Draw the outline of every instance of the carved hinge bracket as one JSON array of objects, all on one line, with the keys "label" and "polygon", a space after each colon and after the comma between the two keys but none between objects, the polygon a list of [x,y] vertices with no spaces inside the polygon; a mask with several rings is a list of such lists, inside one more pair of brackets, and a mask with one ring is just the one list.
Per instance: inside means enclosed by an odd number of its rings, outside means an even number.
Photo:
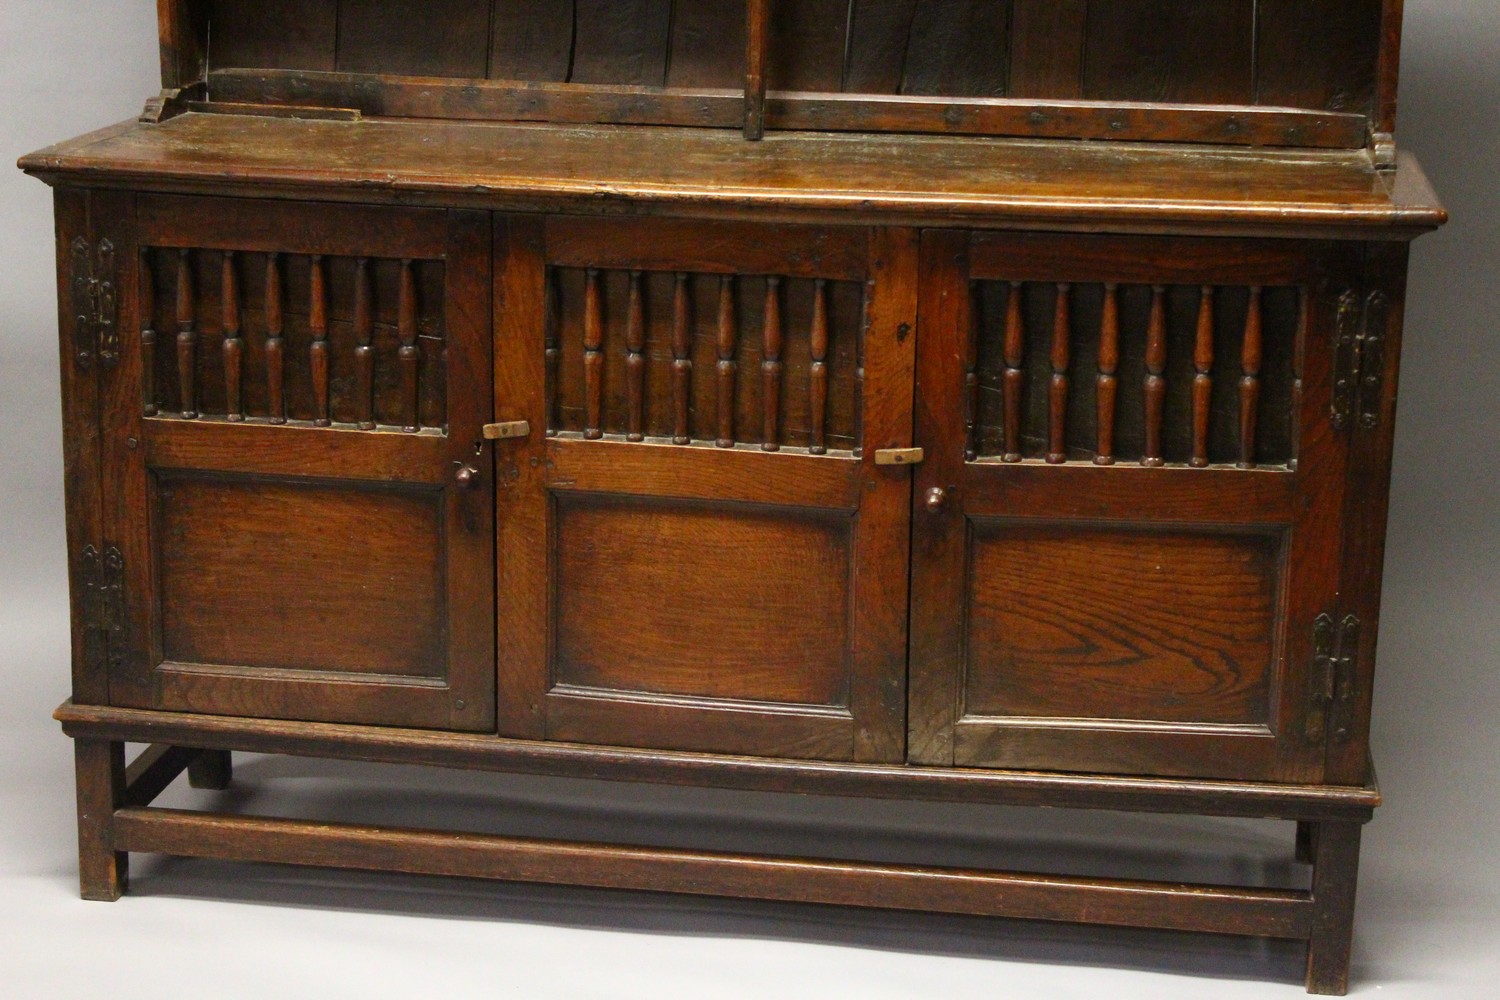
[{"label": "carved hinge bracket", "polygon": [[1331,733],[1333,741],[1346,742],[1352,734],[1358,686],[1357,681],[1358,653],[1361,625],[1360,619],[1351,614],[1338,621],[1330,614],[1319,615],[1314,624],[1314,655],[1309,678],[1309,698],[1306,735],[1310,742],[1320,743]]},{"label": "carved hinge bracket", "polygon": [[1355,418],[1363,429],[1375,428],[1380,422],[1385,370],[1385,340],[1389,317],[1389,299],[1383,291],[1372,291],[1361,301],[1357,292],[1349,290],[1340,298],[1335,328],[1334,359],[1331,420],[1335,430],[1345,430]]},{"label": "carved hinge bracket", "polygon": [[81,369],[90,369],[96,361],[101,369],[112,369],[119,361],[119,340],[117,324],[117,294],[115,248],[107,238],[93,244],[79,236],[72,244],[71,256],[74,320],[75,361]]},{"label": "carved hinge bracket", "polygon": [[91,543],[83,550],[81,569],[85,592],[83,608],[87,647],[86,656],[91,667],[103,671],[116,669],[120,664],[124,626],[124,558],[118,547],[108,546],[102,553]]}]

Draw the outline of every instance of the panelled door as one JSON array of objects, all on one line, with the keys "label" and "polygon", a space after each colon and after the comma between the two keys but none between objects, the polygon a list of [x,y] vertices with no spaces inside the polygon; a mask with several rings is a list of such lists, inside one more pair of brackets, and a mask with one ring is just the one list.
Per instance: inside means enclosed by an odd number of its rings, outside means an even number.
[{"label": "panelled door", "polygon": [[1326,631],[1337,604],[1347,444],[1331,416],[1336,336],[1350,334],[1359,264],[1357,247],[1270,241],[932,232],[924,235],[916,438],[928,458],[915,472],[910,757],[923,763],[1248,779],[1319,780],[1328,693]]},{"label": "panelled door", "polygon": [[900,761],[904,752],[905,660],[911,475],[909,457],[916,314],[915,233],[688,221],[517,217],[497,221],[495,398],[499,567],[499,728],[503,734],[567,741],[839,760]]},{"label": "panelled door", "polygon": [[112,225],[124,302],[119,369],[104,381],[105,595],[115,605],[109,684],[113,704],[238,715],[479,730],[494,724],[492,468],[479,442],[489,413],[491,250],[488,214],[143,195]]}]

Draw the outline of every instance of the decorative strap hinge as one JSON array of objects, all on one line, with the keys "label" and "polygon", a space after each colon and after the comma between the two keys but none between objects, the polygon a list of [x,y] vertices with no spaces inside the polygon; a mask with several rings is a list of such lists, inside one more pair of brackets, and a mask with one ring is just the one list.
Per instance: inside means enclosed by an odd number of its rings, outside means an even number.
[{"label": "decorative strap hinge", "polygon": [[1336,430],[1345,430],[1355,418],[1363,429],[1375,428],[1380,422],[1385,370],[1385,339],[1389,317],[1389,299],[1383,291],[1371,291],[1362,301],[1357,291],[1349,290],[1340,298],[1335,328],[1332,404],[1332,424]]},{"label": "decorative strap hinge", "polygon": [[1358,657],[1361,623],[1359,618],[1351,614],[1338,621],[1330,614],[1319,615],[1314,624],[1314,655],[1309,678],[1309,698],[1306,734],[1309,742],[1320,743],[1330,736],[1335,742],[1346,742],[1351,736],[1358,690],[1357,679]]},{"label": "decorative strap hinge", "polygon": [[83,613],[86,642],[86,659],[92,668],[103,671],[112,670],[118,667],[123,648],[124,614],[124,557],[117,547],[108,546],[102,553],[91,543],[83,550],[81,571],[84,587]]},{"label": "decorative strap hinge", "polygon": [[96,361],[101,369],[112,369],[119,361],[119,340],[117,324],[117,296],[115,248],[107,238],[93,244],[80,236],[71,245],[71,258],[74,322],[75,362],[81,369],[90,369]]}]

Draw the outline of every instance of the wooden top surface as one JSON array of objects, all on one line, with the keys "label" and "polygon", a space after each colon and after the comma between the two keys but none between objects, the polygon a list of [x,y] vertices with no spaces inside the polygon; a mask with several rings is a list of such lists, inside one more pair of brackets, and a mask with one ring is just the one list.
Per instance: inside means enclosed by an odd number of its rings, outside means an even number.
[{"label": "wooden top surface", "polygon": [[1277,235],[1409,237],[1443,224],[1447,217],[1414,159],[1404,154],[1397,172],[1376,172],[1366,151],[1261,150],[1048,140],[1008,140],[926,136],[775,133],[756,143],[724,130],[628,126],[573,126],[366,119],[353,122],[192,113],[156,125],[124,123],[22,158],[20,167],[53,183],[130,186],[145,189],[485,208],[758,216],[796,220],[904,222],[1126,231],[1259,232]]}]

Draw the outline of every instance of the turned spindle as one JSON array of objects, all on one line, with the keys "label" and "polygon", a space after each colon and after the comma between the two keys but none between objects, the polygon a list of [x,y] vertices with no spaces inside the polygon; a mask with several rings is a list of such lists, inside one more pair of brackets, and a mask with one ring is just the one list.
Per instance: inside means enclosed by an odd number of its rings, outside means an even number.
[{"label": "turned spindle", "polygon": [[331,426],[328,305],[326,263],[321,254],[310,258],[309,328],[312,339],[310,347],[310,366],[314,399],[315,423],[320,426]]},{"label": "turned spindle", "polygon": [[644,440],[646,369],[647,364],[645,355],[646,337],[642,271],[630,271],[627,319],[627,359],[626,363],[628,406],[628,440],[636,442]]},{"label": "turned spindle", "polygon": [[604,355],[603,351],[604,333],[602,279],[599,270],[587,269],[585,278],[584,339],[584,370],[586,403],[585,438],[595,440],[603,438],[604,371]]},{"label": "turned spindle", "polygon": [[242,398],[244,342],[242,335],[238,269],[234,252],[227,251],[223,254],[221,295],[223,339],[222,346],[227,419],[234,422],[244,421],[245,417]]},{"label": "turned spindle", "polygon": [[417,289],[414,265],[410,259],[402,260],[398,310],[398,335],[399,341],[398,358],[401,377],[403,417],[403,431],[416,432],[420,426],[420,404],[419,400],[420,360]]},{"label": "turned spindle", "polygon": [[159,412],[156,397],[155,371],[157,334],[155,328],[156,294],[155,277],[149,249],[142,248],[139,255],[140,303],[139,311],[142,366],[142,376],[141,380],[143,411],[146,416],[155,416]]},{"label": "turned spindle", "polygon": [[731,449],[735,444],[735,386],[737,375],[736,355],[738,335],[734,297],[734,280],[731,275],[721,277],[718,306],[716,347],[717,351],[717,373],[718,431],[716,446]]},{"label": "turned spindle", "polygon": [[1215,292],[1213,286],[1204,286],[1201,291],[1195,339],[1194,358],[1195,374],[1193,383],[1192,400],[1193,437],[1191,465],[1200,468],[1209,465],[1208,444],[1212,391],[1212,368],[1214,360],[1214,306]]},{"label": "turned spindle", "polygon": [[1144,379],[1145,438],[1144,465],[1155,467],[1163,466],[1162,430],[1166,388],[1165,372],[1167,357],[1166,312],[1166,290],[1163,285],[1153,286],[1146,347],[1146,374]]},{"label": "turned spindle", "polygon": [[680,272],[675,277],[673,309],[673,330],[672,339],[673,361],[674,425],[673,443],[686,446],[691,440],[690,415],[691,411],[692,349],[692,315],[688,274]]},{"label": "turned spindle", "polygon": [[197,339],[194,290],[190,249],[183,249],[178,252],[176,292],[177,347],[181,414],[184,419],[197,418]]},{"label": "turned spindle", "polygon": [[780,447],[779,414],[783,365],[781,359],[783,344],[783,333],[780,295],[781,277],[771,276],[766,279],[766,293],[763,320],[763,358],[762,363],[764,419],[762,449],[766,451],[777,451]]},{"label": "turned spindle", "polygon": [[1238,466],[1243,469],[1254,468],[1256,463],[1257,421],[1261,388],[1260,381],[1263,352],[1262,311],[1262,287],[1254,286],[1250,289],[1241,359],[1242,376],[1239,385],[1240,407],[1240,452]]},{"label": "turned spindle", "polygon": [[1022,303],[1023,283],[1011,281],[1008,293],[1003,351],[1006,368],[1004,374],[1004,446],[1003,461],[1018,462],[1023,458],[1021,438],[1023,393],[1024,389],[1025,337]]},{"label": "turned spindle", "polygon": [[265,353],[269,416],[272,423],[286,424],[285,387],[285,356],[283,286],[280,256],[275,252],[267,254],[265,284],[265,314],[267,333]]},{"label": "turned spindle", "polygon": [[1058,283],[1056,293],[1050,362],[1052,370],[1049,386],[1049,447],[1046,461],[1052,464],[1066,463],[1066,422],[1069,386],[1071,316],[1069,283]]},{"label": "turned spindle", "polygon": [[811,364],[809,373],[810,451],[814,454],[825,454],[827,450],[826,430],[829,378],[827,359],[830,343],[827,288],[825,279],[816,279],[814,286],[813,314],[810,331]]},{"label": "turned spindle", "polygon": [[376,426],[374,403],[374,374],[375,350],[373,342],[374,330],[374,294],[371,273],[371,261],[367,258],[359,258],[356,262],[354,293],[355,301],[353,326],[356,344],[354,352],[358,414],[357,422],[360,429],[373,430]]},{"label": "turned spindle", "polygon": [[1118,368],[1120,360],[1119,337],[1119,286],[1115,283],[1105,283],[1101,317],[1098,366],[1096,380],[1097,428],[1096,465],[1112,465],[1115,461],[1115,426],[1118,390]]}]

